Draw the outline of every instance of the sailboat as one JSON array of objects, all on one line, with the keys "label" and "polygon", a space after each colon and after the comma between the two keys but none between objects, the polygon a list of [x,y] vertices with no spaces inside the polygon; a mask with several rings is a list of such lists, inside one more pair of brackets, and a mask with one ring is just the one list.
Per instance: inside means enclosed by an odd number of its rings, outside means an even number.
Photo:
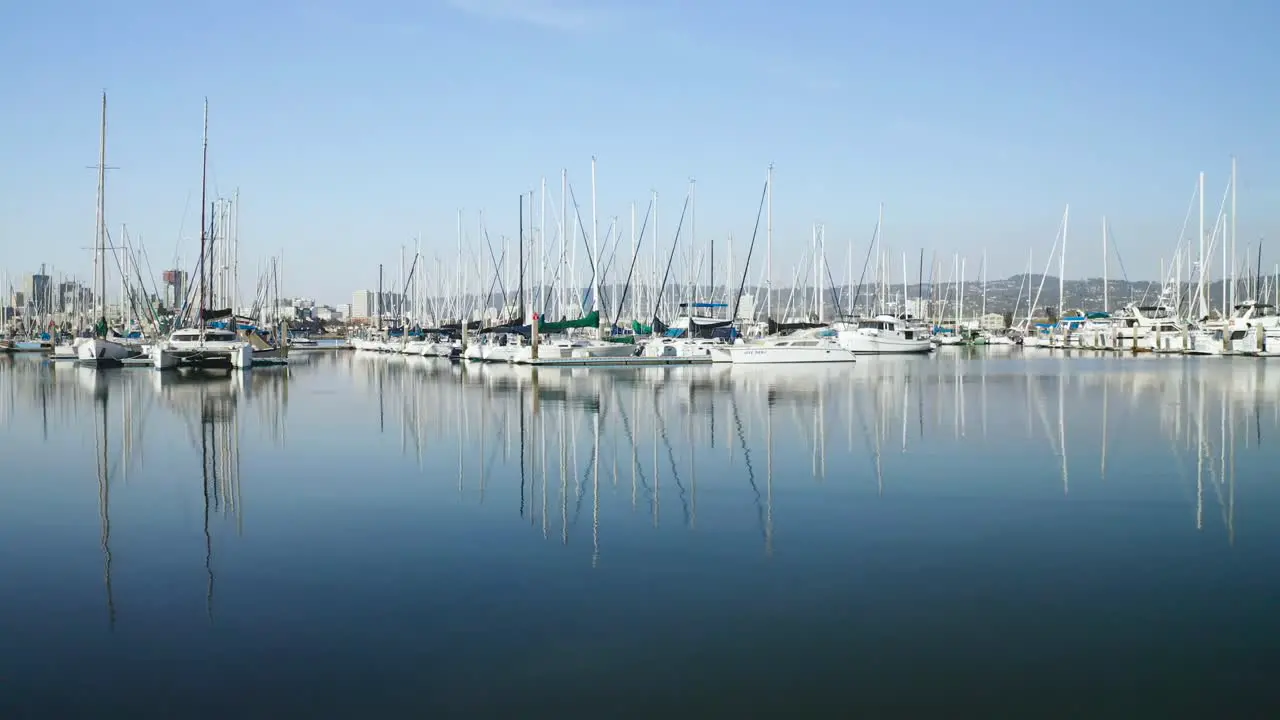
[{"label": "sailboat", "polygon": [[121,365],[123,360],[138,354],[136,347],[124,344],[108,337],[105,300],[106,279],[105,172],[107,99],[105,91],[102,96],[100,154],[98,166],[97,217],[94,281],[95,316],[94,337],[82,342],[76,349],[77,362],[93,367],[111,367]]},{"label": "sailboat", "polygon": [[246,367],[252,364],[253,350],[251,345],[240,338],[234,330],[209,327],[209,320],[229,318],[234,322],[234,313],[230,308],[223,310],[212,310],[206,307],[206,300],[210,294],[211,272],[209,224],[206,215],[208,128],[208,104],[206,99],[204,110],[204,127],[202,151],[201,216],[201,248],[199,268],[199,303],[194,326],[175,329],[166,340],[152,348],[152,360],[159,370],[179,365],[224,367],[229,366]]}]

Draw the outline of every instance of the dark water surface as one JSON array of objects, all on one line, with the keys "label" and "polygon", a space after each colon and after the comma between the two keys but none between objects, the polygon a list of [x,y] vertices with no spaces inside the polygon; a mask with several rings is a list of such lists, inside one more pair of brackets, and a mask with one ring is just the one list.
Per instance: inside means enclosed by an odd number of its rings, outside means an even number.
[{"label": "dark water surface", "polygon": [[862,360],[853,367],[678,368],[588,372],[452,366],[441,360],[324,352],[297,355],[293,367],[201,378],[134,370],[99,372],[0,355],[0,718],[53,717],[950,717],[954,716],[1097,717],[1250,716],[1276,709],[1275,674],[1280,668],[1280,455],[1277,448],[1280,366],[1250,359],[1073,358],[993,354]]}]

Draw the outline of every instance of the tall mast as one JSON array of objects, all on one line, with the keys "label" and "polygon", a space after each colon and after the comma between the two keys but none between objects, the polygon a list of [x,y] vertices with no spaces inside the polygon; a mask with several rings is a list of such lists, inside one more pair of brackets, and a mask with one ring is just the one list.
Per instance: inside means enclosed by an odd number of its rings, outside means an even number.
[{"label": "tall mast", "polygon": [[819,314],[818,305],[818,300],[820,292],[819,281],[818,239],[818,223],[813,223],[811,230],[811,258],[813,274],[813,278],[810,285],[812,292],[814,305],[813,308],[813,313],[816,318]]},{"label": "tall mast", "polygon": [[884,203],[880,202],[878,212],[877,231],[875,237],[876,273],[877,310],[876,314],[883,314],[883,292],[881,287],[883,274],[883,256],[881,248],[881,239],[883,231],[883,217]]},{"label": "tall mast", "polygon": [[542,176],[540,186],[540,209],[537,234],[538,238],[538,248],[537,253],[539,264],[538,288],[536,304],[538,313],[543,313],[547,312],[546,291],[546,263],[545,230],[546,208],[546,177]]},{"label": "tall mast", "polygon": [[923,306],[923,270],[924,250],[922,247],[920,251],[918,270],[917,301],[916,309],[918,314],[916,317],[923,317],[927,316]]},{"label": "tall mast", "polygon": [[[655,242],[651,243],[652,253],[652,274],[650,288],[650,295],[645,306],[657,308],[661,298],[657,296],[658,288],[657,272],[659,260],[657,240],[660,236],[658,191],[651,189],[651,200],[654,210],[654,234]],[[644,323],[652,324],[653,318],[645,318]]]},{"label": "tall mast", "polygon": [[814,304],[813,309],[814,318],[820,317],[819,305],[819,296],[821,291],[820,284],[818,248],[818,223],[813,223],[811,230],[811,248],[813,275],[813,279],[811,283]]},{"label": "tall mast", "polygon": [[461,327],[461,331],[465,336],[465,324],[466,320],[462,315],[465,294],[467,286],[466,279],[466,269],[463,263],[463,210],[460,208],[457,215],[457,238],[458,244],[457,259],[459,274],[458,282],[455,287],[455,291],[457,295],[457,308],[460,320],[463,323]]},{"label": "tall mast", "polygon": [[591,250],[593,270],[593,284],[592,288],[593,300],[593,309],[598,311],[602,310],[600,294],[600,262],[598,246],[598,227],[596,185],[596,158],[592,155],[591,164],[592,246]]},{"label": "tall mast", "polygon": [[[1200,312],[1204,312],[1207,301],[1204,279],[1205,245],[1204,208],[1204,172],[1200,171],[1198,181],[1199,221],[1198,235],[1199,239],[1199,268],[1200,274],[1197,295],[1197,301],[1200,306]],[[1226,270],[1224,266],[1224,283],[1226,275]]]},{"label": "tall mast", "polygon": [[818,291],[817,296],[817,322],[821,324],[824,320],[824,307],[825,303],[823,293],[827,289],[824,282],[824,276],[822,271],[825,266],[825,224],[818,224],[818,254],[817,287]]},{"label": "tall mast", "polygon": [[127,225],[122,223],[120,241],[120,251],[118,255],[120,271],[120,320],[122,327],[127,325],[126,301],[127,295],[128,261],[129,256],[128,248]]},{"label": "tall mast", "polygon": [[1109,314],[1109,297],[1108,274],[1108,252],[1109,248],[1108,237],[1108,224],[1106,216],[1103,216],[1102,222],[1103,242],[1103,311]]},{"label": "tall mast", "polygon": [[768,168],[766,187],[767,191],[767,235],[766,258],[766,318],[772,318],[772,300],[773,292],[771,267],[773,226],[772,217],[772,188],[773,164],[771,163]]},{"label": "tall mast", "polygon": [[[522,192],[519,198],[518,256],[518,301],[519,305],[518,314],[518,322],[523,325],[525,316],[524,260],[524,196]],[[530,196],[532,200],[532,192]]]},{"label": "tall mast", "polygon": [[105,319],[105,294],[106,290],[105,269],[105,248],[106,240],[105,217],[105,165],[107,122],[107,98],[105,90],[102,95],[101,106],[100,154],[98,166],[97,221],[95,244],[95,257],[94,296],[96,301],[95,326],[100,317]]},{"label": "tall mast", "polygon": [[1059,255],[1059,301],[1058,314],[1059,322],[1065,316],[1065,251],[1067,236],[1069,217],[1069,203],[1064,211],[1062,227],[1062,246]]},{"label": "tall mast", "polygon": [[574,286],[577,279],[563,274],[566,267],[567,251],[570,241],[568,237],[567,214],[567,169],[562,168],[562,185],[559,234],[560,234],[559,251],[560,258],[559,269],[561,276],[565,278],[560,284],[561,288],[560,299],[557,304],[560,316],[564,317],[565,309],[568,305],[567,301],[566,289]]},{"label": "tall mast", "polygon": [[234,192],[232,203],[232,221],[231,225],[233,238],[231,268],[231,301],[230,305],[235,314],[239,296],[239,232],[239,188],[237,187]]},{"label": "tall mast", "polygon": [[[630,205],[630,232],[633,263],[636,256],[637,256],[636,223],[635,203],[633,200]],[[632,305],[633,309],[635,306],[635,299],[633,294]],[[623,308],[618,307],[619,315],[623,312]],[[631,314],[634,320],[634,310]]]},{"label": "tall mast", "polygon": [[[528,243],[527,251],[530,256],[527,262],[532,263],[536,256],[540,262],[540,256],[534,255],[537,250],[535,243],[535,234],[539,229],[535,227],[535,219],[534,206],[536,189],[530,189],[528,196],[528,231],[527,235]],[[537,279],[530,265],[527,285],[524,276],[525,268],[522,263],[521,272],[521,280],[525,290],[524,294],[529,300],[529,305],[536,299],[536,292],[533,286]],[[529,306],[522,306],[521,310],[522,324],[527,321],[530,313]]]},{"label": "tall mast", "polygon": [[1034,257],[1034,249],[1029,247],[1028,251],[1027,282],[1027,289],[1028,311],[1026,329],[1029,330],[1031,321],[1034,313],[1032,293],[1031,287],[1032,283],[1032,276]]},{"label": "tall mast", "polygon": [[[1232,261],[1233,273],[1234,274],[1237,235],[1236,232],[1236,157],[1232,155],[1231,164],[1231,178],[1230,182],[1231,192],[1231,218],[1230,237]],[[1232,305],[1236,304],[1234,276],[1233,278],[1232,289],[1230,299]],[[1224,317],[1227,311],[1226,307],[1224,307]],[[1254,296],[1253,300],[1257,301],[1259,299]]]},{"label": "tall mast", "polygon": [[201,328],[202,334],[205,327],[204,318],[204,312],[206,308],[206,295],[208,291],[206,273],[210,263],[206,255],[207,234],[206,230],[207,172],[208,124],[208,102],[206,97],[204,103],[204,112],[202,154],[201,209],[200,241],[201,245],[200,262],[200,293],[198,323],[197,327]]},{"label": "tall mast", "polygon": [[[733,302],[730,295],[733,276],[733,258],[732,231],[726,236],[726,249],[725,253],[726,261],[726,273],[725,300],[726,304]],[[731,321],[737,319],[730,317]]]}]

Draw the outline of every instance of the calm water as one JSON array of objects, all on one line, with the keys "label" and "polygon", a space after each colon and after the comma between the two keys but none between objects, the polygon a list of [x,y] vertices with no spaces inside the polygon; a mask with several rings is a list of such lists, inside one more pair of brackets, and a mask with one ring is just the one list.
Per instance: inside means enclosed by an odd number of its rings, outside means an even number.
[{"label": "calm water", "polygon": [[297,355],[293,367],[198,379],[134,369],[102,373],[0,355],[0,717],[466,717],[953,716],[970,709],[1032,717],[1236,715],[1268,708],[1280,659],[1280,537],[1279,364],[1240,359],[1133,359],[1000,355],[867,360],[841,368],[683,368],[584,372],[450,366],[446,361],[321,352]]}]

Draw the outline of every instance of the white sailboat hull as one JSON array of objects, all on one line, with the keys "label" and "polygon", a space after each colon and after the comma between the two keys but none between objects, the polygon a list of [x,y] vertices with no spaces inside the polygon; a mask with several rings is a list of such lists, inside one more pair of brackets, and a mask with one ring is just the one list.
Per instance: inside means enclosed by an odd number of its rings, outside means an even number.
[{"label": "white sailboat hull", "polygon": [[577,357],[606,358],[631,357],[635,355],[636,347],[630,344],[599,341],[591,341],[583,347],[575,348],[572,356]]},{"label": "white sailboat hull", "polygon": [[55,345],[51,358],[55,360],[79,360],[79,349],[89,338],[75,337],[69,344]]},{"label": "white sailboat hull", "polygon": [[484,346],[483,359],[487,362],[496,362],[505,363],[514,362],[516,357],[521,356],[522,346],[514,345],[492,345]]},{"label": "white sailboat hull", "polygon": [[78,362],[84,365],[94,367],[111,367],[121,365],[124,360],[137,354],[136,348],[101,338],[92,338],[84,342],[76,349]]},{"label": "white sailboat hull", "polygon": [[731,346],[727,351],[733,364],[737,365],[766,364],[785,364],[851,362],[856,360],[856,354],[834,343],[824,343],[817,346],[779,346],[742,344]]}]

